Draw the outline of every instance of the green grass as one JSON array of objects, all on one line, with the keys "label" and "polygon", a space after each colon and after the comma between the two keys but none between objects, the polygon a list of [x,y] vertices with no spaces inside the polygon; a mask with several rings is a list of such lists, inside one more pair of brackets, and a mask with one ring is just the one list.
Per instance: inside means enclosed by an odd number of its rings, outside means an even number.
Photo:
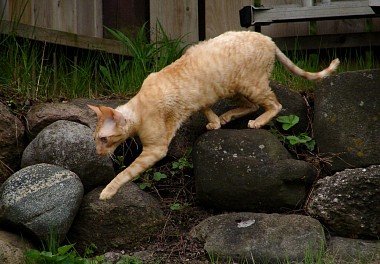
[{"label": "green grass", "polygon": [[[337,73],[360,70],[379,68],[380,66],[380,62],[372,50],[343,49],[341,50],[333,49],[325,51],[321,55],[321,51],[311,52],[306,51],[300,52],[296,46],[294,50],[283,52],[299,67],[310,72],[317,72],[322,70],[327,67],[333,59],[338,58],[340,59],[340,64],[337,70]],[[313,91],[317,84],[317,82],[304,79],[289,72],[280,62],[276,61],[272,75],[272,79],[286,86],[293,90],[300,91]]]},{"label": "green grass", "polygon": [[111,90],[115,94],[121,94],[136,93],[141,86],[144,80],[150,73],[158,71],[170,64],[181,56],[184,48],[182,44],[181,38],[171,40],[166,34],[159,23],[155,41],[150,42],[146,32],[147,32],[145,24],[137,33],[135,38],[131,38],[119,31],[106,28],[115,38],[123,43],[126,50],[131,57],[130,59],[125,59],[117,61],[107,58],[104,59],[104,65],[100,65],[100,69],[102,80]]},{"label": "green grass", "polygon": [[145,25],[139,31],[135,38],[129,37],[116,30],[108,29],[114,37],[122,42],[130,56],[115,55],[96,51],[90,51],[65,47],[19,38],[15,35],[0,35],[0,91],[0,95],[12,96],[38,100],[46,100],[60,98],[68,98],[110,96],[129,96],[135,94],[148,74],[158,71],[181,56],[184,48],[181,38],[171,40],[159,25],[155,41],[149,42]]},{"label": "green grass", "polygon": [[[0,96],[10,100],[15,98],[39,100],[46,101],[46,100],[67,99],[82,97],[127,97],[135,94],[148,74],[158,71],[181,56],[185,47],[182,38],[170,39],[158,22],[154,41],[149,41],[148,30],[145,25],[137,32],[133,38],[113,29],[107,29],[113,37],[122,42],[130,56],[115,55],[103,52],[69,48],[26,39],[18,38],[15,34],[5,35],[0,35]],[[292,51],[285,52],[298,66],[308,71],[317,72],[328,66],[329,62],[336,57],[340,57],[341,63],[337,72],[378,68],[379,62],[371,50],[362,51],[358,50],[331,50],[320,52],[301,52],[296,48]],[[312,91],[316,86],[316,82],[306,80],[291,73],[277,61],[273,72],[272,79],[294,90],[301,91]]]},{"label": "green grass", "polygon": [[[82,257],[78,254],[74,247],[74,244],[62,245],[61,247],[59,244],[59,237],[55,231],[50,231],[49,235],[45,241],[42,241],[42,250],[32,249],[28,250],[25,254],[25,260],[26,264],[99,264],[104,263],[104,257],[100,256],[92,258]],[[90,246],[87,251],[91,253],[93,252]]]}]

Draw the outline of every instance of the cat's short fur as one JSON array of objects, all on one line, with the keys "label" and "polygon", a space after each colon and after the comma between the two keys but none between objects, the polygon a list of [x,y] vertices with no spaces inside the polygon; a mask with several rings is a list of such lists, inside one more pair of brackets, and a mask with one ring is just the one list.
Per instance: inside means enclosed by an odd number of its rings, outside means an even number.
[{"label": "cat's short fur", "polygon": [[[339,59],[332,61],[329,67],[318,73],[306,72],[295,65],[281,52],[270,38],[259,33],[245,31],[243,32],[227,32],[215,38],[200,43],[188,49],[182,57],[159,72],[150,74],[144,82],[139,92],[129,102],[114,109],[103,106],[88,106],[97,113],[98,121],[95,133],[96,147],[98,153],[104,155],[111,154],[117,146],[130,137],[138,135],[143,145],[143,150],[140,156],[127,168],[116,176],[101,193],[100,199],[110,199],[123,184],[134,179],[143,172],[165,156],[170,143],[181,123],[193,113],[200,110],[205,114],[209,122],[207,129],[217,129],[231,120],[256,111],[261,105],[266,111],[254,120],[248,122],[248,128],[259,128],[266,124],[280,111],[282,107],[269,87],[269,80],[276,57],[288,69],[295,74],[311,80],[320,79],[332,73],[338,67]],[[210,108],[216,102],[222,98],[227,98],[238,95],[242,102],[241,107],[227,112],[218,117]]]}]

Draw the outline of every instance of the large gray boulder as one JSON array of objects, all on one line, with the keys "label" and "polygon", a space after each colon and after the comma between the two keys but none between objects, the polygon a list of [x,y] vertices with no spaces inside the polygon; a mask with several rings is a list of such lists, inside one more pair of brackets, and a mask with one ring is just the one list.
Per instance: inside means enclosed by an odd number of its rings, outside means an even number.
[{"label": "large gray boulder", "polygon": [[142,243],[148,241],[150,237],[155,237],[159,231],[161,231],[165,222],[164,214],[157,200],[147,193],[141,190],[133,183],[129,183],[121,188],[113,198],[107,201],[98,200],[102,187],[97,188],[85,195],[83,201],[70,231],[68,235],[71,242],[76,244],[76,248],[82,251],[91,244],[95,244],[97,251],[102,252],[112,249],[123,249],[136,247]]},{"label": "large gray boulder", "polygon": [[0,193],[0,221],[13,227],[18,228],[34,236],[39,239],[44,240],[48,237],[50,233],[54,232],[62,239],[70,227],[78,209],[83,196],[83,186],[79,178],[72,172],[57,166],[46,164],[38,164],[21,169],[6,180],[6,182],[1,186]]},{"label": "large gray boulder", "polygon": [[37,136],[26,148],[22,156],[22,167],[40,163],[47,163],[57,165],[63,167],[76,173],[80,178],[86,191],[88,191],[100,185],[107,184],[114,176],[114,171],[112,162],[109,157],[101,156],[96,153],[95,144],[92,135],[92,130],[86,126],[75,122],[61,120],[53,123],[42,130]]},{"label": "large gray boulder", "polygon": [[39,132],[49,125],[59,120],[65,120],[80,123],[89,126],[96,123],[96,117],[90,114],[90,111],[84,108],[79,107],[73,104],[67,103],[41,103],[32,106],[28,112],[26,116],[28,126],[29,136],[32,138],[36,137]]},{"label": "large gray boulder", "polygon": [[327,263],[331,263],[331,260],[338,264],[354,264],[361,263],[376,264],[380,263],[380,240],[367,240],[355,239],[339,237],[331,237],[328,242],[326,257]]},{"label": "large gray boulder", "polygon": [[251,129],[235,130],[222,129],[205,133],[197,141],[193,150],[193,158],[196,187],[196,194],[199,202],[203,205],[225,210],[277,212],[301,207],[306,197],[308,187],[316,176],[316,170],[309,164],[303,161],[292,159],[291,156],[274,135],[265,130],[255,130]]},{"label": "large gray boulder", "polygon": [[25,238],[20,237],[12,233],[6,231],[0,230],[0,263],[5,264],[26,264],[25,254],[27,250],[31,249],[31,244],[25,240]]},{"label": "large gray boulder", "polygon": [[379,115],[380,109],[378,101],[380,97],[380,91],[379,87],[380,79],[380,70],[371,70],[367,71],[349,72],[339,74],[325,79],[321,83],[315,93],[315,110],[313,127],[317,144],[321,153],[332,158],[333,156],[331,170],[338,171],[348,168],[363,167],[376,164],[380,164],[380,128]]},{"label": "large gray boulder", "polygon": [[325,243],[325,238],[322,225],[316,220],[308,216],[252,213],[229,213],[210,217],[200,223],[191,230],[191,235],[196,238],[204,242],[204,248],[212,258],[217,259],[240,261],[243,263],[275,263],[286,260],[295,261],[301,261],[305,258],[305,254],[316,255],[323,247]]},{"label": "large gray boulder", "polygon": [[69,102],[40,103],[33,105],[28,112],[26,116],[28,127],[29,136],[33,139],[40,131],[49,125],[55,122],[60,120],[64,120],[76,122],[87,126],[94,130],[96,123],[97,119],[95,114],[92,110],[88,108],[87,104],[96,105],[104,105],[112,107],[115,107],[126,102],[121,100],[105,100],[83,99],[75,99]]},{"label": "large gray boulder", "polygon": [[351,237],[356,237],[379,238],[380,230],[380,165],[375,165],[367,168],[349,169],[336,173],[332,176],[318,180],[310,195],[306,209],[310,215],[319,219],[336,234],[340,236]]},{"label": "large gray boulder", "polygon": [[0,103],[0,184],[6,180],[13,172],[11,171],[18,169],[20,165],[20,159],[22,152],[24,148],[24,126],[20,120],[14,115],[10,111],[4,104]]}]

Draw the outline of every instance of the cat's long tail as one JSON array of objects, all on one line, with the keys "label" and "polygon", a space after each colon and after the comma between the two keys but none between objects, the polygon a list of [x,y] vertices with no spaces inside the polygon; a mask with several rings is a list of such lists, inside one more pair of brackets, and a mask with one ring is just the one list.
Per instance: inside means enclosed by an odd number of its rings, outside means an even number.
[{"label": "cat's long tail", "polygon": [[339,59],[337,58],[332,61],[329,66],[323,70],[319,72],[313,73],[305,71],[297,66],[283,53],[281,51],[279,48],[276,48],[276,56],[279,61],[290,71],[293,73],[302,77],[309,80],[318,80],[328,76],[335,71],[340,63]]}]

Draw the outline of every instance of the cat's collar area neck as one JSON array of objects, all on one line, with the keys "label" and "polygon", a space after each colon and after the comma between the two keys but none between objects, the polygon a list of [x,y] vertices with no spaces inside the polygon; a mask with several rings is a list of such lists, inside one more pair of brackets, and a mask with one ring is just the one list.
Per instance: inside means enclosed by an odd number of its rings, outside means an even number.
[{"label": "cat's collar area neck", "polygon": [[132,109],[127,105],[124,105],[117,107],[115,110],[121,113],[125,119],[127,123],[131,123],[136,124],[138,121],[138,119],[134,110]]}]

